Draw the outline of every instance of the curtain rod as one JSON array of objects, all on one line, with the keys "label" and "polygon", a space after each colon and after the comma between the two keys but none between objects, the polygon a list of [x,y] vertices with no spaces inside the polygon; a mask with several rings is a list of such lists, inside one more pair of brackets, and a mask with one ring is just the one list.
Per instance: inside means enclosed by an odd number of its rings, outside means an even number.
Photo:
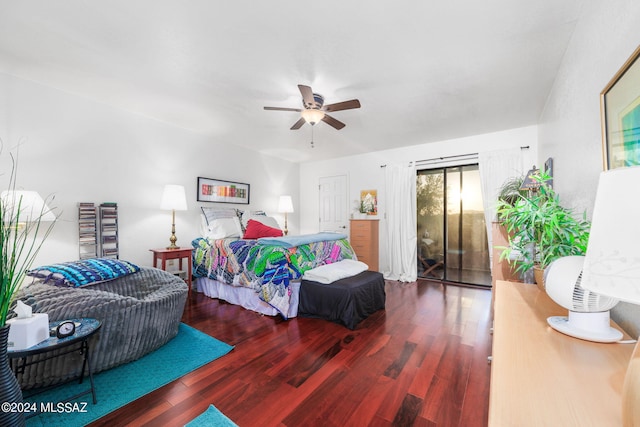
[{"label": "curtain rod", "polygon": [[[458,159],[470,157],[477,157],[480,153],[469,153],[467,154],[457,155],[438,157],[428,159],[420,160],[415,161],[416,165],[417,163],[436,162],[440,162],[453,159]],[[530,148],[530,146],[522,146],[518,148],[522,149],[521,150]],[[382,168],[386,167],[386,164],[379,166]]]}]

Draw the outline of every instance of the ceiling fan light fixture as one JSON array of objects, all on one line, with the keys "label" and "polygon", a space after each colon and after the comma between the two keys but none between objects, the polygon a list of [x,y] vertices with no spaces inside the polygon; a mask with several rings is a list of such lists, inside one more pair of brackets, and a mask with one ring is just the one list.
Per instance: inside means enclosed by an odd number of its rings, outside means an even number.
[{"label": "ceiling fan light fixture", "polygon": [[314,125],[320,121],[324,118],[325,114],[323,111],[316,109],[304,109],[306,110],[302,110],[301,114],[307,123]]},{"label": "ceiling fan light fixture", "polygon": [[327,114],[361,107],[359,100],[355,99],[324,105],[324,97],[312,91],[311,87],[304,85],[298,85],[302,98],[302,108],[272,107],[265,106],[264,110],[294,111],[302,114],[290,129],[293,130],[299,130],[306,122],[312,126],[321,121],[337,130],[339,130],[345,127],[344,123]]}]

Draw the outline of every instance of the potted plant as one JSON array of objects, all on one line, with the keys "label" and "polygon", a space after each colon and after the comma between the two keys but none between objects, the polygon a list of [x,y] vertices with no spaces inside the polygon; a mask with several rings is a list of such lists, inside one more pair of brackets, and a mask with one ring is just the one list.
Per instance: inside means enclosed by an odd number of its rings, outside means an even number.
[{"label": "potted plant", "polygon": [[532,177],[539,185],[536,191],[532,191],[527,195],[519,195],[512,204],[502,200],[498,201],[497,213],[500,220],[505,226],[509,236],[509,246],[504,248],[499,259],[510,259],[513,252],[518,250],[519,256],[511,262],[516,265],[516,271],[525,272],[535,267],[534,273],[538,276],[537,282],[542,286],[542,274],[545,268],[553,261],[561,257],[572,255],[584,255],[588,243],[590,223],[586,219],[585,215],[580,219],[576,218],[571,210],[564,207],[560,204],[559,196],[547,183],[551,178],[543,172],[539,171]]},{"label": "potted plant", "polygon": [[[509,238],[505,225],[501,219],[500,214],[496,211],[492,225],[492,254],[493,262],[492,270],[493,284],[497,280],[522,280],[522,274],[516,270],[514,265],[501,257],[502,251],[508,246]],[[499,189],[497,200],[502,203],[511,206],[522,196],[527,193],[520,189],[525,176],[516,176],[509,178],[503,182]],[[510,256],[517,256],[517,252],[513,251]],[[531,277],[530,281],[534,280]]]},{"label": "potted plant", "polygon": [[[16,378],[8,363],[7,350],[9,327],[7,320],[13,303],[15,293],[18,291],[27,271],[31,266],[44,241],[53,227],[53,222],[41,229],[44,205],[39,214],[35,213],[35,217],[30,217],[26,223],[22,196],[16,194],[16,160],[10,154],[12,167],[9,176],[8,188],[0,194],[0,402],[22,402],[22,394]],[[19,412],[1,411],[0,416],[0,425],[24,425],[23,413]]]},{"label": "potted plant", "polygon": [[[521,197],[526,196],[526,191],[521,189],[522,184],[524,180],[524,176],[518,176],[516,177],[510,177],[503,183],[499,189],[498,197],[498,201],[508,205],[513,206]],[[500,213],[497,214],[498,221],[500,221]]]}]

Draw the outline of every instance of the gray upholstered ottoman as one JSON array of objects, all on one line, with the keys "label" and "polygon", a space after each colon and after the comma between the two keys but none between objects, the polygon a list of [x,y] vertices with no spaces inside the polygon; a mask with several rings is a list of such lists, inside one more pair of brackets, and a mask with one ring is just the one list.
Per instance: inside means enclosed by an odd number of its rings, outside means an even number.
[{"label": "gray upholstered ottoman", "polygon": [[[163,345],[176,335],[185,305],[188,289],[186,283],[178,277],[159,269],[142,267],[140,271],[117,279],[79,288],[60,287],[36,282],[20,290],[16,297],[32,307],[34,312],[47,313],[50,321],[84,317],[96,318],[103,323],[97,335],[90,340],[92,370],[96,373],[137,359]],[[17,377],[23,389],[46,386],[79,376],[82,363],[80,354],[76,352],[26,367],[25,372]]]}]

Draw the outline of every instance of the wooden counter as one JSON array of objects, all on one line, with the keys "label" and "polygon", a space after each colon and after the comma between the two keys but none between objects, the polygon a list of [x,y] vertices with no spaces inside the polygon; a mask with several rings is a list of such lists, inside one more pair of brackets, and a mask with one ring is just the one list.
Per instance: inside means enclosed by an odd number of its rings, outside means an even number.
[{"label": "wooden counter", "polygon": [[[489,426],[564,426],[622,426],[621,392],[625,373],[634,348],[634,344],[606,344],[589,342],[564,335],[550,328],[545,320],[551,315],[566,315],[566,310],[559,306],[534,285],[501,281],[497,281],[495,288],[494,313],[494,326],[490,393]],[[625,333],[624,339],[630,339]]]}]

